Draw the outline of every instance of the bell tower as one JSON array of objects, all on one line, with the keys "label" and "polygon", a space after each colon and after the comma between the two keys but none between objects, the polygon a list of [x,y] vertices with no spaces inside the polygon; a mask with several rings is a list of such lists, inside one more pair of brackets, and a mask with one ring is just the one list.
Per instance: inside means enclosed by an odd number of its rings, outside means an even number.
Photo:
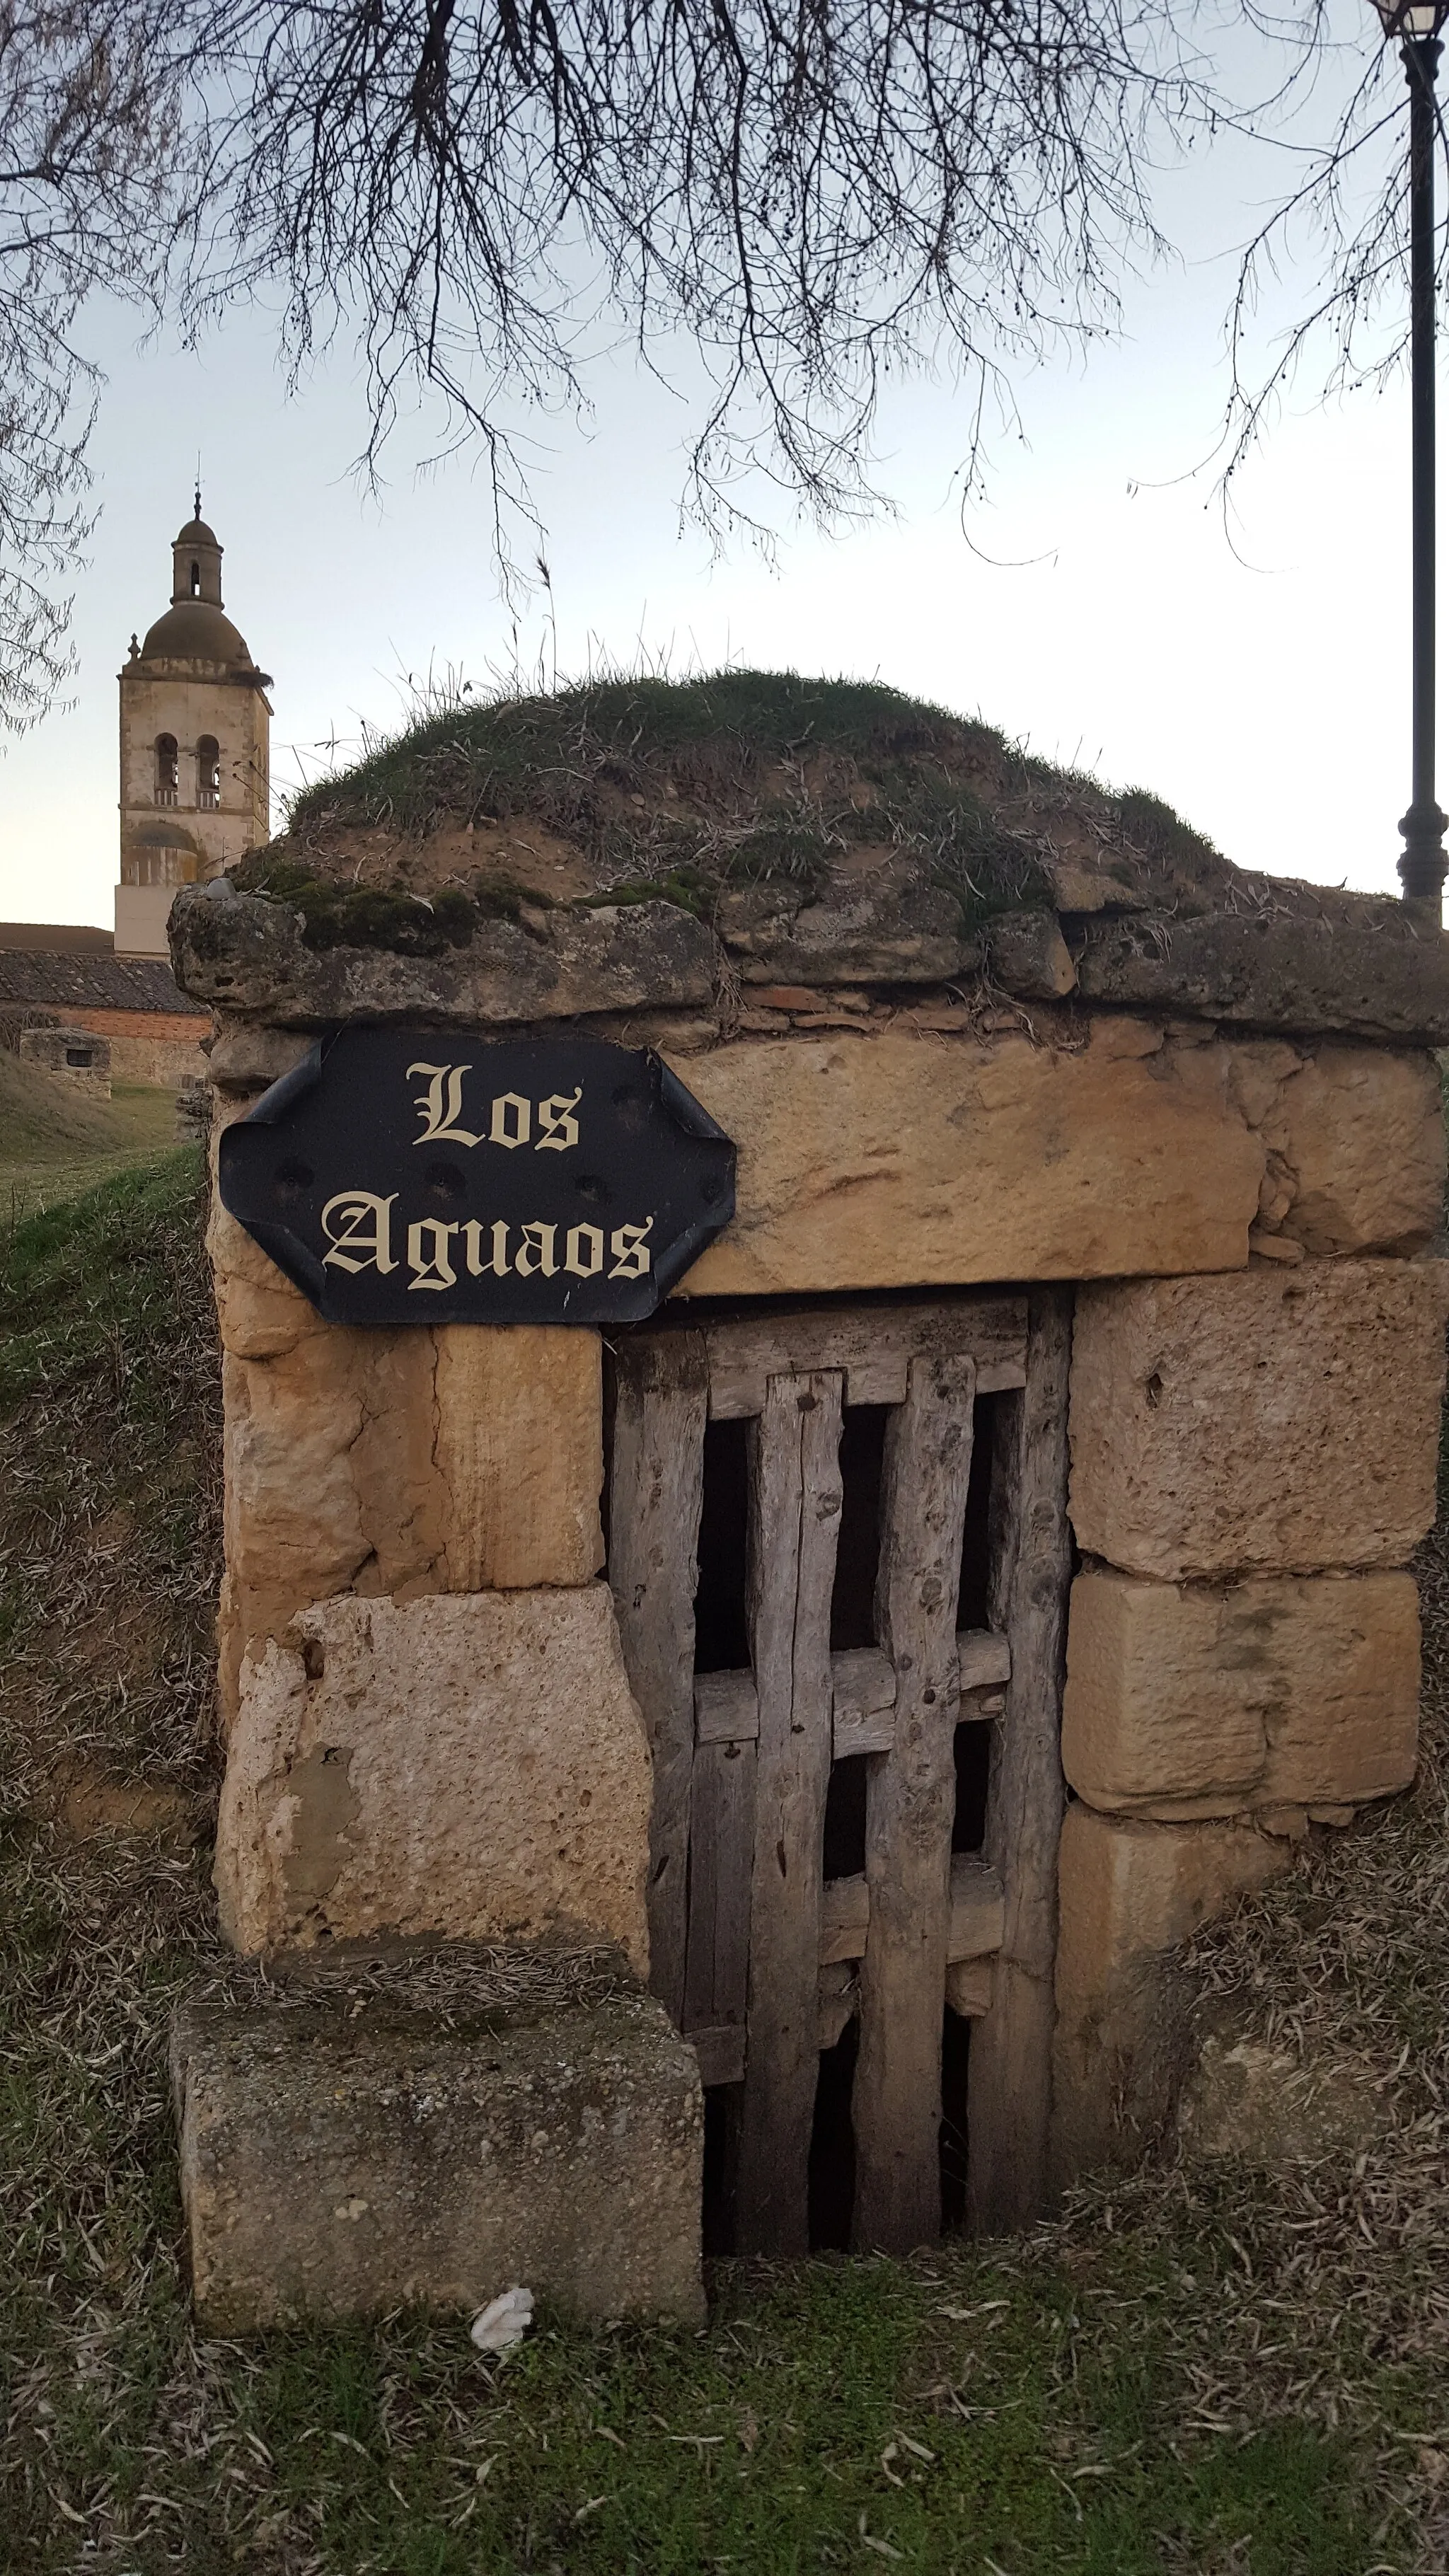
[{"label": "bell tower", "polygon": [[221,575],[223,548],[202,515],[199,486],[193,515],[174,540],[172,604],[138,642],[133,634],[128,662],[120,674],[121,858],[115,905],[115,953],[120,956],[167,958],[167,919],[177,886],[212,878],[269,836],[269,675],[256,667],[243,637],[224,612]]}]

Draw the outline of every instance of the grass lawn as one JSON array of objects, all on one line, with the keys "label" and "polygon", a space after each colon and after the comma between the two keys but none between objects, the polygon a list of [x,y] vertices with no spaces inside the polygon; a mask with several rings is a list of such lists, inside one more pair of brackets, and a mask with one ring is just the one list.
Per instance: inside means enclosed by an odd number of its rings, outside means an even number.
[{"label": "grass lawn", "polygon": [[174,1148],[176,1118],[175,1093],[169,1088],[116,1080],[109,1103],[81,1093],[59,1078],[0,1049],[0,1229],[7,1230],[48,1207],[70,1199],[100,1179],[149,1163]]},{"label": "grass lawn", "polygon": [[[491,2363],[472,2352],[463,2320],[396,2315],[373,2327],[217,2342],[196,2337],[185,2298],[165,2058],[170,2000],[218,1947],[207,1870],[216,1770],[209,1667],[218,1546],[218,1370],[201,1242],[202,1158],[186,1150],[18,1225],[0,1243],[0,2236],[0,2567],[36,2575],[509,2576],[514,2569],[668,2576],[896,2567],[973,2575],[1428,2576],[1449,2566],[1449,2062],[1449,1866],[1438,1772],[1381,1820],[1321,1841],[1305,1869],[1199,1946],[1197,1977],[1277,2034],[1369,2052],[1381,2068],[1385,2131],[1370,2152],[1277,2177],[1167,2153],[1131,2180],[1095,2187],[1024,2241],[980,2248],[956,2240],[916,2260],[715,2267],[710,2324],[698,2333],[637,2323],[585,2332],[545,2313],[527,2344]],[[1431,1727],[1442,1730],[1449,1547],[1428,1558]],[[105,1798],[143,1780],[158,1802],[149,1833],[97,1826]]]}]

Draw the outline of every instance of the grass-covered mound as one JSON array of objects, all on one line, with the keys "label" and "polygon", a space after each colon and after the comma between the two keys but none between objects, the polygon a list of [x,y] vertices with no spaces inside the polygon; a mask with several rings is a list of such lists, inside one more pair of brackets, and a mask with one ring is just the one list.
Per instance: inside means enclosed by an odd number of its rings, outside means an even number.
[{"label": "grass-covered mound", "polygon": [[[718,2268],[708,2329],[579,2331],[550,2316],[503,2362],[483,2363],[457,2318],[206,2342],[186,2307],[165,2052],[171,1999],[219,1954],[205,1829],[214,1771],[210,1626],[218,1569],[218,1376],[203,1255],[201,1158],[186,1153],[22,1227],[0,1246],[0,2317],[0,2565],[33,2576],[640,2576],[786,2576],[882,2566],[965,2576],[1425,2576],[1449,2563],[1447,2130],[1449,2126],[1449,1835],[1438,1773],[1378,1822],[1327,1840],[1312,1864],[1208,1942],[1214,1986],[1244,1993],[1263,2024],[1369,2050],[1381,2071],[1386,2128],[1369,2152],[1275,2177],[1230,2164],[1158,2166],[1132,2182],[1085,2192],[1061,2220],[1010,2246],[946,2245],[913,2261]],[[1429,1731],[1445,1734],[1449,1540],[1441,1531],[1428,1562]],[[149,1832],[99,1790],[141,1781],[170,1794]]]},{"label": "grass-covered mound", "polygon": [[0,1047],[0,1227],[46,1204],[54,1196],[72,1196],[87,1183],[170,1150],[174,1142],[176,1103],[172,1092],[150,1085],[115,1083],[110,1101],[87,1094],[61,1077]]},{"label": "grass-covered mound", "polygon": [[242,889],[284,898],[305,913],[310,941],[430,949],[466,944],[481,920],[535,906],[662,900],[710,918],[728,894],[771,883],[808,901],[832,881],[901,860],[957,899],[966,928],[1003,910],[1054,903],[1062,863],[1100,875],[1105,898],[1203,911],[1231,874],[1219,854],[1152,795],[1110,793],[1092,780],[1030,757],[991,728],[876,684],[737,670],[679,683],[647,678],[605,680],[543,696],[460,700],[376,747],[356,767],[311,786],[294,801],[286,834],[235,872]]}]

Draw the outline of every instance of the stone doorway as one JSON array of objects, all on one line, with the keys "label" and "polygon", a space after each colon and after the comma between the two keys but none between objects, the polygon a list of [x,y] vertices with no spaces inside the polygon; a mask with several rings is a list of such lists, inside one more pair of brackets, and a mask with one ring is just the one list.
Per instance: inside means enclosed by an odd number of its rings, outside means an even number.
[{"label": "stone doorway", "polygon": [[698,1313],[621,1338],[615,1349],[609,1563],[627,1666],[650,1736],[655,1771],[649,1883],[652,1985],[697,2051],[709,2101],[725,2229],[737,2251],[787,2254],[823,2240],[905,2249],[939,2233],[944,2185],[977,2227],[1007,2225],[1039,2195],[1044,2174],[1052,2021],[1062,1633],[1070,1559],[1065,1512],[1065,1414],[1070,1325],[1067,1295],[1048,1291]]}]

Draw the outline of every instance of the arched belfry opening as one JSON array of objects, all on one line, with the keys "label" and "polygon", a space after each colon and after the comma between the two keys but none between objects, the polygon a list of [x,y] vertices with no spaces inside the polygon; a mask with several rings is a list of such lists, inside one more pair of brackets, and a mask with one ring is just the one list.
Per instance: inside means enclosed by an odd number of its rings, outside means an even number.
[{"label": "arched belfry opening", "polygon": [[223,549],[212,528],[201,517],[198,513],[179,533],[173,545],[174,573],[172,596],[173,606],[194,602],[221,608],[223,604],[221,569]]}]

